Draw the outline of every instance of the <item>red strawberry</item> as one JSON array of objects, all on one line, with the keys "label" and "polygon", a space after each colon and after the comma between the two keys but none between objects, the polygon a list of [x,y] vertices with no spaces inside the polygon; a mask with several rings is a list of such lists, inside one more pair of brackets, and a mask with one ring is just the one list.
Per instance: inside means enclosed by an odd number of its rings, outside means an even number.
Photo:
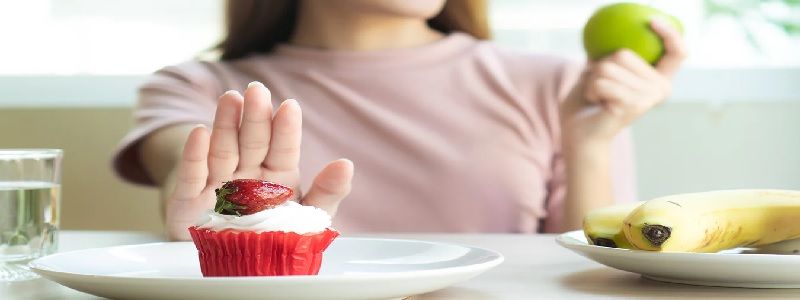
[{"label": "red strawberry", "polygon": [[215,190],[217,201],[215,207],[215,212],[227,215],[235,215],[239,216],[252,214],[267,209],[273,208],[286,202],[292,196],[293,192],[291,188],[268,181],[252,179],[238,179],[226,182],[219,188]]}]

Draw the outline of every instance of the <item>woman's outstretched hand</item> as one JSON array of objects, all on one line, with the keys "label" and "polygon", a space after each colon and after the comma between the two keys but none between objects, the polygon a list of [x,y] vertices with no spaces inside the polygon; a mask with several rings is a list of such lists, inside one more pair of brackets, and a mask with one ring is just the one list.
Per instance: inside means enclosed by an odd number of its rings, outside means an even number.
[{"label": "woman's outstretched hand", "polygon": [[173,240],[188,240],[189,236],[187,229],[203,211],[214,207],[215,201],[214,190],[224,182],[234,179],[247,178],[267,180],[291,187],[295,192],[292,200],[323,209],[334,216],[340,202],[350,191],[354,168],[352,162],[346,159],[341,159],[331,162],[317,174],[309,190],[303,195],[300,190],[300,176],[299,167],[302,120],[301,109],[295,100],[286,100],[278,108],[274,115],[270,91],[259,82],[250,83],[243,96],[234,90],[220,96],[211,133],[205,126],[198,126],[191,131],[185,144],[182,156],[178,164],[174,191],[166,201],[165,218],[169,238]]}]

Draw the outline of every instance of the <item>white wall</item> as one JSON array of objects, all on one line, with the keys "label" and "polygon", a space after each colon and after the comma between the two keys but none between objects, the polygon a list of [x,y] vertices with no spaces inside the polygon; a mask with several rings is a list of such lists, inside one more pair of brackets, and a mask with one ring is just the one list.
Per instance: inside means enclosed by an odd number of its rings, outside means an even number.
[{"label": "white wall", "polygon": [[637,169],[639,176],[639,195],[642,200],[669,194],[719,189],[750,188],[775,188],[800,190],[800,68],[764,68],[690,69],[682,70],[675,80],[675,91],[669,100],[643,117],[633,127],[637,152]]},{"label": "white wall", "polygon": [[633,127],[637,154],[640,199],[646,199],[669,194],[717,189],[748,188],[779,188],[800,190],[800,94],[796,101],[776,102],[735,102],[720,106],[699,102],[676,102],[666,103],[652,111],[636,123]]}]

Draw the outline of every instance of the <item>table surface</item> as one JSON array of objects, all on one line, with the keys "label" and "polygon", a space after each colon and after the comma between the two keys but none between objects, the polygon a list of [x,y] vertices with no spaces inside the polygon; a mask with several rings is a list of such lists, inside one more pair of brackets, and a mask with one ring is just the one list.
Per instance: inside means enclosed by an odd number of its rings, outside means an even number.
[{"label": "table surface", "polygon": [[[349,235],[356,237],[375,237],[411,239],[473,245],[498,251],[504,255],[506,261],[497,267],[472,279],[444,289],[427,294],[414,296],[409,299],[609,299],[800,299],[800,289],[751,289],[695,286],[658,282],[643,278],[639,275],[610,268],[578,255],[562,247],[555,242],[555,235],[510,235],[464,234],[376,234],[372,235]],[[61,233],[60,252],[89,248],[164,241],[162,236],[148,233],[95,231],[66,231]],[[94,296],[69,289],[49,280],[41,279],[12,283],[0,283],[0,299],[26,300],[31,299],[100,299]]]}]

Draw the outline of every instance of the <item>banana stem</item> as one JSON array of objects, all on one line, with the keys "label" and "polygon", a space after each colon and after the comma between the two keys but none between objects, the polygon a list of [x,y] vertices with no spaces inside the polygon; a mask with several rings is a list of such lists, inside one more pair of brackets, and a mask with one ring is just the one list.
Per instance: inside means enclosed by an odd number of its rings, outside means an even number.
[{"label": "banana stem", "polygon": [[642,233],[645,238],[653,245],[657,247],[662,245],[666,240],[668,240],[671,234],[671,227],[660,225],[645,225],[642,229]]},{"label": "banana stem", "polygon": [[594,245],[605,247],[614,248],[618,248],[618,247],[614,241],[610,239],[606,238],[594,238],[593,241]]}]

